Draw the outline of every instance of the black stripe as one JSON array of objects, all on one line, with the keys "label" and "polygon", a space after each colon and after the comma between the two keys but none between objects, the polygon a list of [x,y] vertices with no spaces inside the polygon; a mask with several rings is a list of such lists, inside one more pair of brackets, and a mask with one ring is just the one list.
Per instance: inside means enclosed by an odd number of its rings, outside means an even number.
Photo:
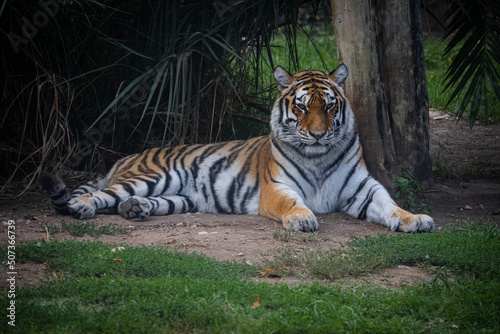
[{"label": "black stripe", "polygon": [[189,171],[190,169],[186,167],[185,159],[194,152],[199,149],[202,145],[190,145],[189,147],[190,149],[185,151],[181,159],[180,160],[180,164],[185,175],[184,178],[184,183],[186,183],[187,184],[189,180]]},{"label": "black stripe", "polygon": [[365,220],[366,218],[366,214],[368,207],[371,203],[373,199],[374,194],[378,189],[372,192],[373,188],[374,188],[378,185],[373,185],[368,192],[368,194],[364,201],[361,205],[360,207],[362,207],[359,213],[357,218]]},{"label": "black stripe", "polygon": [[169,172],[165,169],[164,170],[164,174],[165,182],[162,190],[159,194],[159,195],[163,195],[168,189],[171,183],[172,178]]},{"label": "black stripe", "polygon": [[339,101],[339,105],[341,109],[340,114],[341,112],[341,116],[342,124],[345,124],[346,122],[346,103],[340,97],[337,100]]},{"label": "black stripe", "polygon": [[169,215],[173,214],[175,209],[175,205],[173,201],[168,199],[165,199],[169,206],[167,213],[167,215]]},{"label": "black stripe", "polygon": [[247,204],[249,200],[255,196],[256,192],[260,189],[259,172],[257,171],[256,177],[256,181],[253,187],[252,188],[248,187],[248,189],[246,193],[244,199],[241,203],[240,208],[242,214],[247,214],[248,212]]},{"label": "black stripe", "polygon": [[247,208],[246,207],[246,203],[249,197],[251,196],[252,188],[248,187],[247,188],[240,203],[240,213],[243,214],[247,214],[248,212]]},{"label": "black stripe", "polygon": [[171,153],[173,148],[169,147],[170,148],[165,148],[162,150],[163,156],[162,160],[165,161],[167,160],[167,156],[170,156]]},{"label": "black stripe", "polygon": [[280,184],[282,183],[278,181],[272,177],[271,172],[269,168],[267,168],[267,173],[269,176],[271,182]]},{"label": "black stripe", "polygon": [[140,154],[142,157],[140,161],[140,165],[146,165],[147,167],[147,160],[149,157],[149,153],[151,150],[152,149],[148,149],[144,151]]},{"label": "black stripe", "polygon": [[184,186],[183,180],[182,176],[180,172],[176,167],[176,165],[175,164],[173,169],[174,171],[177,175],[179,179],[180,185],[179,190],[176,192],[179,193],[183,190]]},{"label": "black stripe", "polygon": [[284,115],[283,100],[287,100],[282,97],[279,102],[278,104],[279,110],[280,120],[284,119]]},{"label": "black stripe", "polygon": [[196,192],[198,191],[197,179],[200,168],[198,163],[199,157],[197,157],[192,161],[191,166],[191,172],[193,179],[193,185]]},{"label": "black stripe", "polygon": [[134,196],[135,194],[135,189],[128,183],[130,182],[125,182],[121,183],[121,184],[126,192],[128,192],[130,196]]},{"label": "black stripe", "polygon": [[[155,179],[154,181],[144,178],[147,175],[144,175],[144,177],[136,177],[135,179],[143,182],[146,183],[148,190],[147,194],[143,197],[148,197],[152,195],[154,192],[155,187],[156,187],[157,182]],[[148,174],[147,176],[149,176]]]},{"label": "black stripe", "polygon": [[333,173],[329,171],[332,169],[342,160],[346,153],[350,151],[354,144],[355,144],[358,137],[357,132],[355,132],[352,137],[345,149],[341,152],[333,162],[329,165],[327,167],[325,170],[325,175],[328,176],[332,174]]},{"label": "black stripe", "polygon": [[159,167],[161,167],[161,162],[160,164],[159,156],[162,150],[158,149],[153,155],[152,159],[152,163]]},{"label": "black stripe", "polygon": [[[94,201],[98,203],[94,203],[96,204],[96,207],[100,207],[99,203],[100,204],[104,203],[103,202],[107,204],[107,202],[98,196],[93,196]],[[110,205],[107,205],[104,207],[108,207]]]},{"label": "black stripe", "polygon": [[366,184],[367,182],[371,177],[369,174],[361,183],[360,183],[357,189],[351,197],[346,201],[346,205],[342,210],[347,212],[355,201],[356,200],[356,196]]},{"label": "black stripe", "polygon": [[208,203],[208,195],[207,188],[205,184],[203,184],[202,187],[202,193],[204,197],[206,203],[207,201]]},{"label": "black stripe", "polygon": [[[286,98],[284,98],[284,102],[286,113],[286,117],[287,119],[291,117],[289,117],[289,113],[290,101]],[[284,119],[283,115],[282,113],[280,120],[283,120]]]},{"label": "black stripe", "polygon": [[[237,141],[237,144],[236,144],[228,150],[230,151],[228,152],[232,152],[235,151],[239,149],[248,143],[248,141],[244,140],[240,140],[242,141]],[[232,141],[234,142],[230,142],[234,144],[236,142]]]},{"label": "black stripe", "polygon": [[[274,145],[285,159],[292,164],[295,169],[296,169],[306,182],[307,182],[312,186],[314,186],[312,182],[312,181],[309,180],[304,172],[296,163],[296,162],[291,159],[285,154],[284,150],[280,147],[278,142],[276,141],[275,137],[272,137],[271,139]],[[288,144],[284,143],[282,144],[289,146]]]},{"label": "black stripe", "polygon": [[226,163],[227,159],[226,157],[222,157],[216,161],[209,169],[210,190],[214,199],[215,207],[218,213],[231,213],[222,207],[219,199],[215,190],[215,184],[217,180],[218,176],[225,168],[223,168],[223,164]]},{"label": "black stripe", "polygon": [[192,212],[195,207],[194,203],[191,200],[188,196],[182,195],[178,195],[182,197],[183,197],[185,201],[188,205],[188,211],[185,212]]},{"label": "black stripe", "polygon": [[338,198],[340,198],[344,190],[351,178],[358,166],[362,158],[360,157],[357,161],[351,168],[346,178],[345,179],[343,184],[338,195]]},{"label": "black stripe", "polygon": [[108,207],[111,207],[115,209],[116,210],[118,206],[119,202],[123,201],[122,200],[114,191],[106,189],[101,190],[101,191],[107,194],[115,199],[115,202],[113,206],[109,205]]},{"label": "black stripe", "polygon": [[[242,186],[245,182],[246,178],[250,171],[250,169],[252,162],[254,156],[257,151],[262,148],[262,145],[258,146],[254,143],[250,146],[252,150],[248,155],[244,162],[242,167],[237,176],[238,184]],[[255,142],[261,142],[259,141],[261,140],[257,141]]]},{"label": "black stripe", "polygon": [[306,199],[307,197],[305,192],[300,184],[285,168],[277,161],[273,158],[273,160],[285,173],[287,177],[293,181],[303,194],[303,198]]},{"label": "black stripe", "polygon": [[159,206],[159,202],[157,198],[153,197],[148,198],[146,199],[151,203],[153,207],[151,211],[151,215],[152,214],[157,210]]},{"label": "black stripe", "polygon": [[219,150],[223,149],[227,144],[228,143],[222,143],[218,144],[215,144],[208,146],[206,150],[202,152],[199,156],[199,163],[202,164],[206,158],[210,156]]},{"label": "black stripe", "polygon": [[236,186],[237,184],[237,180],[235,179],[233,179],[227,191],[226,196],[227,202],[230,209],[231,213],[235,213],[235,208],[234,203]]}]

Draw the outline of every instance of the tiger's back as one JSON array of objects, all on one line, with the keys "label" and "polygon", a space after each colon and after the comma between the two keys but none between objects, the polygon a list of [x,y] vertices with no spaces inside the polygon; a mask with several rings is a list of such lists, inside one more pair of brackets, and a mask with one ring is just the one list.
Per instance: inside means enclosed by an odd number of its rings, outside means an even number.
[{"label": "tiger's back", "polygon": [[354,216],[388,226],[393,230],[409,231],[423,231],[435,228],[433,219],[425,215],[414,215],[399,208],[382,185],[371,177],[364,164],[353,112],[343,92],[343,83],[347,76],[347,68],[342,65],[330,74],[315,70],[304,70],[292,75],[279,66],[274,72],[280,92],[272,110],[270,135],[247,140],[204,145],[183,145],[171,148],[155,148],[123,158],[116,163],[105,178],[79,187],[70,195],[60,179],[51,174],[42,174],[41,181],[59,211],[68,211],[80,219],[92,218],[96,210],[113,207],[126,219],[141,220],[151,215],[162,215],[187,212],[195,210],[208,213],[258,214],[283,222],[285,229],[309,231],[319,228],[315,213],[344,211]]}]

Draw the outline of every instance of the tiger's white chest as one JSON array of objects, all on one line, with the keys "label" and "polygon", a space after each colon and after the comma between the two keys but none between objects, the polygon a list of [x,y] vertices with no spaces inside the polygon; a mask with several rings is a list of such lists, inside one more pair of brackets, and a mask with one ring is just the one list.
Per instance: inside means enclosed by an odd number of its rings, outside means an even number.
[{"label": "tiger's white chest", "polygon": [[351,181],[364,179],[368,174],[367,170],[358,164],[355,158],[355,151],[340,160],[334,168],[328,168],[330,161],[335,160],[333,157],[327,157],[313,161],[301,161],[300,166],[304,166],[300,171],[291,164],[288,165],[290,176],[283,173],[280,181],[286,184],[303,199],[305,205],[315,213],[327,213],[340,211],[342,204],[345,200],[346,194],[352,193],[352,189],[349,188],[352,182],[347,183],[348,178]]}]

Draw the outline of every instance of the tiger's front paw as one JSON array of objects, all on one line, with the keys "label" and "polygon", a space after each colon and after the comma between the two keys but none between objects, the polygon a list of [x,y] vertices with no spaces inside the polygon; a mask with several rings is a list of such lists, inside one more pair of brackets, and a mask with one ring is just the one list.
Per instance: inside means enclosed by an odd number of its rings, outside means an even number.
[{"label": "tiger's front paw", "polygon": [[80,196],[70,199],[67,204],[68,209],[73,216],[78,219],[92,219],[95,215],[95,208],[88,194]]},{"label": "tiger's front paw", "polygon": [[124,201],[120,203],[118,207],[118,211],[121,216],[129,220],[138,221],[142,220],[149,216],[151,212],[151,209],[148,201],[144,198],[133,196]]},{"label": "tiger's front paw", "polygon": [[307,209],[299,209],[294,211],[294,212],[287,215],[283,218],[283,225],[286,229],[294,232],[299,231],[308,232],[317,231],[319,227],[317,220],[314,214],[310,210],[306,208]]},{"label": "tiger's front paw", "polygon": [[412,214],[406,211],[401,209],[397,209],[392,216],[396,220],[392,226],[392,230],[395,230],[403,232],[422,232],[431,231],[435,229],[435,225],[433,220],[430,216],[423,214]]}]

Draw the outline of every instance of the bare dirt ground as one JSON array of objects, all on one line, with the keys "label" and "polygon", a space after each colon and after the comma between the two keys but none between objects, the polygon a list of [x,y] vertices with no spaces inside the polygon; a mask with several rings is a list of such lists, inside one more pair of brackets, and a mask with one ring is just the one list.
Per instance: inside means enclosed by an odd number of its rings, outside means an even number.
[{"label": "bare dirt ground", "polygon": [[[325,249],[345,247],[346,243],[353,238],[361,238],[367,235],[374,236],[381,234],[397,234],[384,227],[355,219],[343,213],[318,215],[321,231],[307,240],[292,238],[286,242],[274,237],[277,232],[284,232],[282,225],[263,217],[251,216],[196,214],[174,215],[163,217],[151,217],[140,223],[125,220],[118,215],[100,214],[90,221],[102,224],[109,224],[130,230],[130,234],[113,236],[103,235],[98,238],[101,242],[134,246],[142,245],[165,246],[182,251],[203,253],[219,260],[230,260],[246,262],[255,265],[265,265],[265,257],[270,258],[280,247],[292,247],[298,252],[320,247]],[[483,221],[493,224],[500,223],[500,124],[478,124],[471,130],[465,120],[457,124],[451,116],[431,112],[431,149],[433,160],[440,159],[450,172],[451,178],[435,177],[434,181],[418,200],[430,204],[437,229],[465,221]],[[15,199],[3,199],[0,203],[0,244],[7,244],[7,220],[14,220],[16,224],[16,243],[41,240],[59,240],[69,238],[79,240],[92,239],[89,237],[74,237],[65,232],[48,235],[45,225],[59,225],[62,218],[70,222],[72,217],[62,217],[41,204],[45,196],[41,194],[31,193]],[[397,287],[402,283],[429,278],[431,273],[420,268],[401,266],[361,279],[387,287]],[[46,273],[46,265],[32,263],[19,265],[18,285],[37,284]],[[294,284],[309,281],[300,277],[272,278],[262,277],[262,281],[276,282],[281,281]]]}]

